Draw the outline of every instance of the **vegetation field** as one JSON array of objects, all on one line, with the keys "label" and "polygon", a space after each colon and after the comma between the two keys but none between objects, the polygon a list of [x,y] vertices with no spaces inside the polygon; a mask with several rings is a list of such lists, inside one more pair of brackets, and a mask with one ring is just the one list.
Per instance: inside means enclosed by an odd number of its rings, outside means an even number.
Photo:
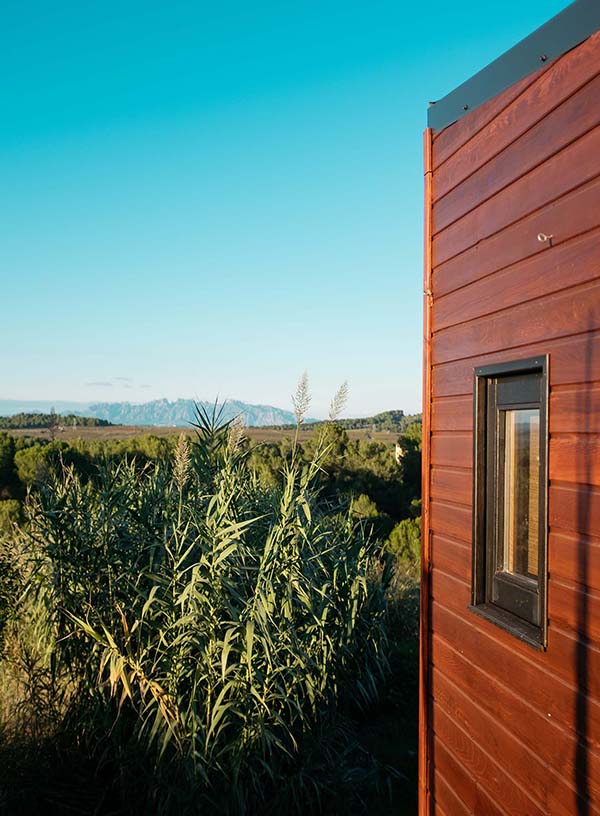
[{"label": "vegetation field", "polygon": [[[94,441],[130,439],[134,437],[151,435],[163,438],[184,433],[193,438],[195,433],[194,427],[140,426],[110,425],[104,426],[79,426],[65,425],[53,430],[46,428],[31,428],[11,429],[7,432],[16,437],[29,437],[48,440],[52,438],[70,442],[77,439]],[[245,428],[245,433],[252,442],[280,442],[285,439],[292,439],[295,433],[292,428]],[[351,440],[368,439],[393,445],[399,433],[391,431],[373,431],[366,429],[348,429],[346,432]],[[302,429],[301,440],[311,439],[318,430],[309,425]]]},{"label": "vegetation field", "polygon": [[398,434],[347,430],[332,421],[304,431],[300,392],[297,430],[243,429],[200,411],[191,429],[91,427],[63,431],[36,429],[0,433],[0,796],[1,814],[230,814],[413,814],[416,806],[420,426],[413,423],[399,439],[401,457],[394,455]]}]

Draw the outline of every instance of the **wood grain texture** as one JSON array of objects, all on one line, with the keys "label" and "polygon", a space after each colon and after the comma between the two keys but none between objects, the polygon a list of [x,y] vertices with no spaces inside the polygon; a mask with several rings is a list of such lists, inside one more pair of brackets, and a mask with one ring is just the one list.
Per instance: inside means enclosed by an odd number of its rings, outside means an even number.
[{"label": "wood grain texture", "polygon": [[[440,232],[436,234],[435,213],[433,222],[434,234],[432,245],[433,268],[497,232],[597,176],[600,169],[600,128],[597,127],[492,197]],[[485,197],[485,189],[480,194]]]},{"label": "wood grain texture", "polygon": [[[586,433],[600,434],[600,383],[592,385],[570,385],[563,388],[555,386],[552,391],[550,408],[551,426],[551,433]],[[590,358],[589,363],[593,367],[594,360]]]},{"label": "wood grain texture", "polygon": [[[479,618],[451,598],[445,598],[442,603],[435,602],[432,607],[432,622],[434,631],[480,667],[484,671],[489,671],[501,682],[510,682],[510,665],[506,674],[498,675],[493,671],[493,659],[499,660],[504,664],[505,660],[512,661],[513,670],[521,659],[528,665],[532,662],[532,649],[509,636],[492,624]],[[577,700],[578,688],[576,666],[581,656],[581,650],[584,645],[588,670],[586,694],[597,706],[600,700],[600,649],[588,642],[582,643],[578,637],[556,625],[550,627],[550,648],[533,662],[537,669],[544,671],[544,677],[549,674],[553,683],[561,682],[569,686],[572,701]],[[573,717],[574,707],[565,712],[568,716],[560,721],[567,730],[575,731]],[[544,696],[532,698],[524,692],[527,702],[540,710],[544,709]],[[488,637],[493,652],[492,659],[485,657],[482,663],[477,659],[481,649],[487,650]],[[504,657],[506,648],[514,657]],[[451,578],[447,583],[454,588]],[[440,575],[442,586],[445,579]]]},{"label": "wood grain texture", "polygon": [[445,399],[436,399],[432,405],[432,430],[434,433],[445,432],[466,431],[470,432],[472,428],[473,418],[473,402],[471,396]]},{"label": "wood grain texture", "polygon": [[549,447],[549,475],[551,480],[559,480],[578,484],[600,486],[600,435],[594,434],[561,434],[552,436]]},{"label": "wood grain texture", "polygon": [[[437,668],[471,699],[479,701],[485,712],[492,718],[500,722],[542,762],[554,769],[564,769],[572,787],[576,774],[575,757],[578,739],[571,730],[566,730],[515,692],[512,685],[507,686],[499,682],[495,676],[483,672],[479,666],[468,659],[440,637],[434,636],[433,647]],[[600,754],[590,751],[590,774],[591,790],[596,802],[600,801]],[[481,688],[487,688],[488,694],[480,695]]]},{"label": "wood grain texture", "polygon": [[[496,116],[470,139],[467,149],[457,150],[435,171],[434,200],[439,199],[506,148],[547,114],[570,97],[600,71],[600,33],[588,39],[582,46],[573,50],[554,62],[547,71],[541,72],[527,87],[527,93],[520,93]],[[438,144],[434,144],[437,155]]]},{"label": "wood grain texture", "polygon": [[548,68],[544,67],[536,74],[524,78],[457,121],[434,135],[433,144],[433,165],[434,171],[452,155],[461,148],[475,135],[495,119],[511,102],[536,81],[536,79]]},{"label": "wood grain texture", "polygon": [[[555,773],[509,731],[502,722],[487,714],[483,708],[465,694],[441,671],[435,665],[432,674],[432,695],[437,707],[442,707],[446,714],[477,742],[485,746],[492,756],[499,757],[510,770],[511,776],[536,802],[540,811],[555,816],[572,816],[577,811],[575,791],[569,786],[566,778],[562,778]],[[482,786],[486,782],[481,780]]]},{"label": "wood grain texture", "polygon": [[431,476],[431,496],[435,499],[470,506],[472,499],[472,471],[467,469],[460,469],[436,466],[432,469]]},{"label": "wood grain texture", "polygon": [[467,543],[463,541],[450,539],[446,536],[433,534],[432,539],[431,551],[432,553],[432,560],[435,564],[437,569],[441,570],[450,575],[470,584],[471,580],[471,563],[472,559],[471,548]]},{"label": "wood grain texture", "polygon": [[[598,593],[574,584],[568,584],[555,578],[549,583],[548,598],[548,611],[549,619],[581,639],[587,638],[594,643],[600,643],[600,597]],[[585,608],[585,616],[581,613]]]},{"label": "wood grain texture", "polygon": [[431,499],[430,525],[431,530],[442,535],[447,535],[460,541],[470,544],[472,536],[472,514],[471,507],[460,506],[445,502],[438,501]]},{"label": "wood grain texture", "polygon": [[[551,434],[600,434],[600,383],[590,385],[570,384],[562,388],[554,385],[550,394],[549,413],[549,426]],[[432,429],[434,433],[448,435],[459,431],[463,440],[465,433],[471,433],[473,424],[473,396],[469,394],[464,396],[436,399],[432,406]]]},{"label": "wood grain texture", "polygon": [[[491,800],[502,803],[503,811],[510,816],[547,816],[539,807],[502,767],[498,758],[492,756],[480,745],[475,742],[471,735],[459,725],[440,707],[436,712],[434,724],[436,737],[444,743],[464,768],[478,779],[485,779]],[[488,816],[482,806],[483,802],[475,800],[480,809],[473,808],[472,813],[482,816]],[[437,739],[435,745],[439,744]]]},{"label": "wood grain texture", "polygon": [[561,245],[548,247],[547,251],[473,283],[436,300],[433,311],[433,324],[436,331],[484,316],[555,293],[570,287],[600,278],[600,266],[598,262],[598,248],[600,244],[600,227]]},{"label": "wood grain texture", "polygon": [[[590,667],[588,689],[579,691],[575,663],[558,663],[551,653],[553,632],[549,629],[549,647],[547,653],[537,653],[501,629],[469,612],[462,582],[433,570],[434,601],[432,612],[433,633],[456,647],[462,655],[484,672],[511,689],[531,706],[572,734],[577,731],[574,715],[579,697],[587,700],[587,733],[579,735],[586,738],[591,749],[598,752],[600,748],[600,705],[592,690],[598,688],[598,679],[597,651],[590,651],[590,662],[594,659],[594,665]],[[570,644],[573,648],[573,657],[577,655],[577,640],[570,636],[565,643],[565,636],[557,631],[555,638],[563,643],[563,655]]]},{"label": "wood grain texture", "polygon": [[[457,800],[457,808],[466,806],[468,814],[480,816],[501,816],[507,812],[495,804],[474,778],[437,736],[434,743],[435,768],[440,770],[442,776],[447,785],[451,786]],[[436,786],[436,802],[438,790]],[[446,795],[444,791],[444,798],[446,801]]]},{"label": "wood grain texture", "polygon": [[[432,358],[434,366],[446,362],[497,352],[504,353],[508,350],[532,345],[571,335],[576,332],[593,331],[600,329],[600,278],[588,283],[532,301],[517,305],[511,309],[439,331],[434,334],[432,341]],[[512,354],[516,359],[520,354]]]},{"label": "wood grain texture", "polygon": [[[600,77],[596,77],[543,118],[493,158],[470,175],[434,204],[433,215],[435,232],[441,231],[497,193],[523,176],[582,136],[600,123],[600,107],[597,103],[600,96]],[[596,70],[600,70],[600,58],[596,62]]]},{"label": "wood grain texture", "polygon": [[[452,360],[434,367],[432,373],[432,385],[434,404],[437,398],[450,396],[471,395],[473,390],[473,373],[475,367],[548,353],[550,354],[550,375],[552,387],[559,385],[580,384],[600,381],[600,331],[595,331],[562,338],[550,339],[541,338],[538,342],[518,348],[501,349],[485,354],[477,352],[469,359]],[[588,304],[588,308],[592,308],[594,304]]]},{"label": "wood grain texture", "polygon": [[470,433],[459,433],[446,432],[432,434],[431,449],[431,462],[432,466],[445,466],[463,468],[471,468],[472,464],[472,438]]},{"label": "wood grain texture", "polygon": [[471,811],[458,796],[453,786],[447,782],[441,772],[439,763],[436,761],[433,770],[433,776],[434,780],[433,789],[435,800],[435,813],[440,811],[458,816],[471,816]]},{"label": "wood grain texture", "polygon": [[600,226],[600,177],[596,176],[590,181],[551,202],[497,233],[485,239],[434,269],[433,276],[433,289],[436,297],[442,296],[500,270],[538,254],[546,252],[549,247],[536,239],[539,233],[553,235],[553,246],[557,247],[562,243]]},{"label": "wood grain texture", "polygon": [[569,484],[555,482],[550,484],[549,493],[549,528],[581,534],[585,536],[600,537],[600,488],[587,485]]},{"label": "wood grain texture", "polygon": [[548,560],[550,582],[555,578],[576,584],[600,593],[600,538],[593,538],[579,534],[564,532],[559,529],[555,528],[550,531],[549,539]]}]

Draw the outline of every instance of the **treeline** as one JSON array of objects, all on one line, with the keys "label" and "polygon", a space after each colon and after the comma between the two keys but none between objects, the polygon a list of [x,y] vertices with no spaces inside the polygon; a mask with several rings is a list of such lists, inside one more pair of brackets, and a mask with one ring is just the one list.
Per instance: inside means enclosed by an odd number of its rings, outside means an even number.
[{"label": "treeline", "polygon": [[97,427],[105,427],[113,424],[106,420],[93,417],[86,417],[73,414],[61,415],[54,413],[20,413],[6,417],[0,417],[0,429],[12,430],[23,429],[50,429],[58,426]]},{"label": "treeline", "polygon": [[392,410],[383,412],[371,417],[341,419],[336,421],[343,429],[348,430],[366,429],[371,431],[404,433],[410,426],[421,422],[421,414],[409,415],[405,415],[402,410]]},{"label": "treeline", "polygon": [[[363,520],[376,536],[399,555],[414,560],[418,559],[419,540],[421,445],[421,424],[414,420],[396,440],[402,455],[396,456],[396,445],[367,439],[351,440],[340,423],[329,423],[308,438],[302,436],[295,453],[301,462],[310,463],[320,440],[326,450],[317,480],[323,499],[333,505],[348,507],[355,518]],[[27,491],[64,466],[72,466],[83,479],[94,479],[98,466],[110,461],[130,461],[140,468],[149,462],[159,461],[172,457],[179,435],[160,437],[148,434],[121,440],[75,440],[70,442],[11,436],[0,432],[0,500],[0,529],[22,518],[22,501]],[[264,488],[281,488],[285,465],[291,461],[293,445],[291,436],[276,442],[256,443],[242,436],[240,446],[256,479]]]},{"label": "treeline", "polygon": [[[388,432],[401,434],[407,432],[412,425],[421,425],[422,414],[413,414],[405,415],[402,410],[391,410],[369,417],[336,419],[335,424],[345,430],[366,430],[374,432]],[[325,425],[329,424],[329,420],[305,422],[301,429],[304,433],[313,431]],[[295,425],[264,426],[275,429],[293,430]]]}]

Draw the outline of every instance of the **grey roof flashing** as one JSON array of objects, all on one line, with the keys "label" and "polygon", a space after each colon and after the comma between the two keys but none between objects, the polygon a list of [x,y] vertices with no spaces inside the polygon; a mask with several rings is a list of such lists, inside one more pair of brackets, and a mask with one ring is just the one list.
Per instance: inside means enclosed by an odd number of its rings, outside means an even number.
[{"label": "grey roof flashing", "polygon": [[435,130],[440,130],[457,120],[524,77],[534,72],[548,62],[560,56],[586,39],[600,29],[600,0],[576,0],[561,12],[439,101],[432,104],[428,111],[428,126]]}]

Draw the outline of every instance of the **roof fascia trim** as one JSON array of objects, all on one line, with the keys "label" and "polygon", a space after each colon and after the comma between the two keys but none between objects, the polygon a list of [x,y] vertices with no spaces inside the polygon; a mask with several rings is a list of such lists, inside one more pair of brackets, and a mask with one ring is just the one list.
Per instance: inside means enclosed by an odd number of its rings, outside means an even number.
[{"label": "roof fascia trim", "polygon": [[569,6],[516,45],[429,108],[428,113],[428,127],[438,131],[459,119],[513,84],[574,47],[600,29],[600,0],[576,0]]}]

